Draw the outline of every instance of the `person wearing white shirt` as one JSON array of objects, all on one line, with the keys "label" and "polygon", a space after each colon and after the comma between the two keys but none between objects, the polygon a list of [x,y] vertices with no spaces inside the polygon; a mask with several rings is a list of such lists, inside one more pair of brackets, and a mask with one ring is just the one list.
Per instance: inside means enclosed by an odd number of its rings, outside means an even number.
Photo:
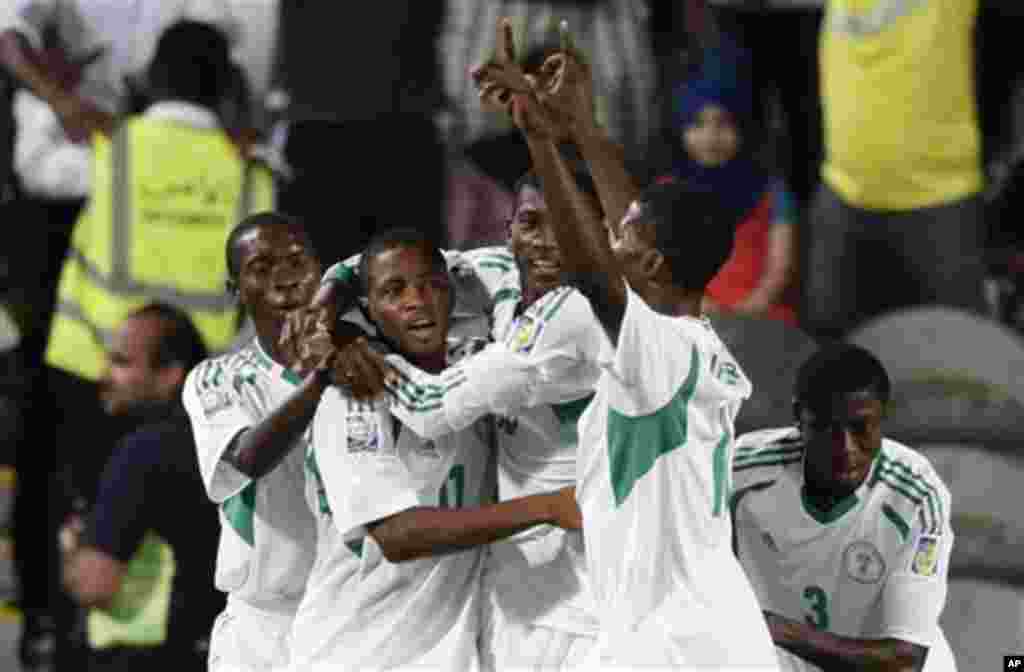
[{"label": "person wearing white shirt", "polygon": [[[238,34],[238,28],[227,0],[127,0],[120,2],[93,0],[9,0],[0,10],[0,61],[19,81],[52,107],[73,142],[86,141],[92,132],[109,132],[127,91],[125,80],[142,72],[152,57],[157,39],[163,30],[178,20],[188,19],[211,24],[220,29],[231,39]],[[37,56],[43,45],[42,34],[47,25],[55,25],[60,42],[72,60],[90,60],[80,83],[72,89],[65,86],[52,70],[41,64]]]}]

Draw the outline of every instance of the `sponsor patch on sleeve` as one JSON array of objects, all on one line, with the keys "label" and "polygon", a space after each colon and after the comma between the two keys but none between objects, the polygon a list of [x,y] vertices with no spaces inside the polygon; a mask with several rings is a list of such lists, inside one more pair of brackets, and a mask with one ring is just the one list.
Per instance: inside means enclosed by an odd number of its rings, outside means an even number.
[{"label": "sponsor patch on sleeve", "polygon": [[911,565],[911,571],[916,574],[929,577],[935,575],[938,569],[940,540],[938,536],[934,535],[922,535],[918,538]]}]

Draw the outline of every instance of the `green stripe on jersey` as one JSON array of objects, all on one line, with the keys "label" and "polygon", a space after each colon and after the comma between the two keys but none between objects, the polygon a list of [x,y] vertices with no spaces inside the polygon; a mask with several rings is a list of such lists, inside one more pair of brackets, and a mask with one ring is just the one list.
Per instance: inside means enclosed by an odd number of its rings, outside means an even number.
[{"label": "green stripe on jersey", "polygon": [[609,408],[607,435],[610,474],[616,506],[621,505],[628,497],[637,481],[652,469],[659,457],[684,446],[687,439],[689,404],[695,392],[698,376],[700,361],[697,349],[693,347],[688,375],[675,396],[663,407],[650,414],[636,417],[627,416]]},{"label": "green stripe on jersey", "polygon": [[[803,445],[803,440],[799,437],[792,437],[777,440],[769,445],[773,446],[772,451],[782,450],[802,449]],[[736,451],[737,455],[753,453],[760,450],[765,446],[762,444],[755,444],[746,446],[739,446]]]},{"label": "green stripe on jersey", "polygon": [[543,316],[542,319],[546,321],[550,321],[570,295],[572,290],[568,289],[563,289],[561,295],[554,300],[553,303]]},{"label": "green stripe on jersey", "polygon": [[929,507],[922,506],[924,502],[924,498],[906,488],[905,484],[897,480],[890,475],[883,473],[877,476],[876,480],[884,484],[892,490],[904,497],[917,507],[920,507],[922,512],[922,521],[926,532],[930,533],[936,529],[935,521],[929,516],[927,520],[923,514]]},{"label": "green stripe on jersey", "polygon": [[734,463],[733,470],[735,472],[758,467],[781,466],[798,463],[802,461],[802,456],[797,456],[788,458],[773,458],[760,461],[753,460],[751,461],[746,461],[741,464]]},{"label": "green stripe on jersey", "polygon": [[561,445],[570,446],[578,445],[578,420],[588,406],[594,395],[590,395],[574,401],[563,403],[556,403],[551,405],[552,410],[559,420],[559,437]]},{"label": "green stripe on jersey", "polygon": [[248,545],[254,546],[254,513],[257,481],[253,480],[237,493],[223,502],[221,506],[226,518],[231,526]]},{"label": "green stripe on jersey", "polygon": [[522,297],[520,290],[513,288],[504,288],[495,293],[493,301],[494,303],[498,303],[509,300],[517,300]]},{"label": "green stripe on jersey", "polygon": [[401,405],[411,412],[416,413],[434,411],[443,407],[443,395],[467,382],[467,378],[463,376],[450,382],[443,387],[431,385],[428,390],[418,385],[415,391],[405,384],[394,389],[394,397]]},{"label": "green stripe on jersey", "polygon": [[882,504],[882,513],[897,529],[902,539],[905,543],[910,533],[910,526],[889,504]]},{"label": "green stripe on jersey", "polygon": [[[889,485],[902,485],[904,489],[914,494],[918,497],[917,503],[925,502],[932,520],[928,530],[934,532],[941,528],[944,517],[944,511],[941,499],[936,488],[913,472],[912,468],[904,463],[898,461],[884,452],[879,452],[879,461],[875,473],[875,478],[888,477]],[[909,495],[901,492],[905,496]]]},{"label": "green stripe on jersey", "polygon": [[734,459],[735,464],[757,461],[767,458],[775,459],[796,456],[801,456],[802,447],[789,448],[779,448],[751,453],[737,454]]},{"label": "green stripe on jersey", "polygon": [[478,265],[481,268],[490,268],[500,270],[507,273],[512,272],[514,266],[510,263],[505,263],[495,260],[489,260],[485,261],[481,261]]}]

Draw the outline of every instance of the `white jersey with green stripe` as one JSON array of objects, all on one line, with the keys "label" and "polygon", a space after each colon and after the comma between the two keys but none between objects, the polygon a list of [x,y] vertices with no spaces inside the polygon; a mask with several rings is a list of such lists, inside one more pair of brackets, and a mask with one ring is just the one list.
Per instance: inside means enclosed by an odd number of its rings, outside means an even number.
[{"label": "white jersey with green stripe", "polygon": [[292,670],[306,672],[407,667],[470,671],[480,669],[477,646],[483,548],[392,564],[387,560],[366,526],[413,507],[479,507],[487,488],[486,468],[491,458],[492,424],[487,418],[434,440],[423,439],[402,425],[391,413],[386,397],[366,404],[348,398],[335,386],[325,391],[312,425],[312,436],[305,463],[307,471],[306,505],[317,517],[316,561],[294,623],[289,643]]},{"label": "white jersey with green stripe", "polygon": [[[717,670],[740,666],[774,669],[777,662],[757,600],[730,547],[731,527],[727,505],[736,415],[752,387],[739,366],[706,319],[657,314],[630,288],[616,347],[608,341],[602,357],[603,372],[593,401],[580,420],[580,468],[576,496],[582,511],[590,579],[598,602],[602,633],[593,665],[711,666]],[[639,639],[657,645],[641,651],[631,644]]]},{"label": "white jersey with green stripe", "polygon": [[210,500],[219,505],[222,528],[215,577],[216,588],[255,606],[281,612],[295,610],[303,593],[314,556],[316,523],[304,504],[303,460],[307,441],[304,435],[278,466],[259,480],[250,479],[222,458],[236,436],[265,417],[295,391],[300,380],[292,372],[270,359],[255,339],[236,351],[202,362],[188,374],[182,397],[192,423],[201,474]]},{"label": "white jersey with green stripe", "polygon": [[[410,381],[396,391],[396,413],[412,428],[432,436],[457,428],[489,412],[497,415],[497,470],[499,499],[503,501],[575,485],[577,469],[577,420],[591,399],[600,371],[597,361],[604,335],[587,299],[570,287],[554,288],[522,310],[520,306],[520,279],[512,255],[504,248],[484,248],[456,254],[455,267],[474,271],[493,299],[492,346],[439,376],[428,376],[399,362]],[[597,634],[596,610],[589,591],[581,533],[544,525],[535,527],[491,547],[486,582],[496,607],[502,611],[504,621],[548,627],[581,635]]]},{"label": "white jersey with green stripe", "polygon": [[[894,638],[929,647],[925,672],[951,672],[956,666],[938,622],[946,597],[948,564],[954,536],[950,524],[950,497],[946,487],[925,456],[886,438],[863,485],[828,511],[821,511],[803,495],[804,445],[795,427],[752,432],[739,438],[733,466],[734,488],[731,499],[737,554],[765,609],[845,637],[872,639]],[[818,670],[815,666],[780,650],[785,670]]]}]

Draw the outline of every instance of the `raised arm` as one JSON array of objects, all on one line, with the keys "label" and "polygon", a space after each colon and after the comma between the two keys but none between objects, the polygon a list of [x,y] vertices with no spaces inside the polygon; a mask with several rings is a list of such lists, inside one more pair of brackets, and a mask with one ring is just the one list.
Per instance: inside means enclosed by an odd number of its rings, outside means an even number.
[{"label": "raised arm", "polygon": [[[16,79],[51,106],[60,119],[69,138],[74,142],[85,142],[94,131],[110,135],[114,126],[114,117],[83,99],[67,87],[58,73],[48,66],[39,53],[19,31],[13,28],[0,32],[0,65],[6,68]],[[100,55],[102,51],[95,51],[79,63],[71,64],[71,68],[80,69]]]}]

